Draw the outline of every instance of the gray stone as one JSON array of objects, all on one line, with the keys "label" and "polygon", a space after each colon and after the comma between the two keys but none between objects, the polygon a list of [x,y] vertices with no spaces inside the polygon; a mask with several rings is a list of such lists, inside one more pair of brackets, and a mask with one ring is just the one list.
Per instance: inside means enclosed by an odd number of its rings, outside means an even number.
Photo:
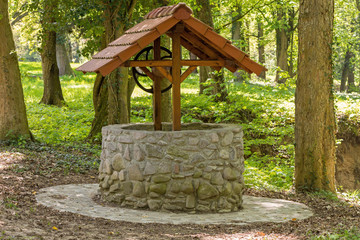
[{"label": "gray stone", "polygon": [[209,157],[214,154],[215,151],[213,150],[206,149],[204,150],[203,151],[207,157]]},{"label": "gray stone", "polygon": [[237,172],[233,169],[228,167],[224,169],[224,179],[229,180],[236,180],[238,176]]},{"label": "gray stone", "polygon": [[206,182],[201,182],[197,191],[198,198],[202,200],[207,199],[218,196],[219,194],[218,190],[213,186]]},{"label": "gray stone", "polygon": [[198,144],[199,143],[199,139],[195,137],[190,137],[189,140],[189,145],[193,145],[193,146]]},{"label": "gray stone", "polygon": [[145,191],[144,184],[141,182],[137,181],[133,183],[133,195],[136,197],[143,197],[145,195]]},{"label": "gray stone", "polygon": [[170,185],[169,190],[170,191],[174,193],[176,193],[180,192],[181,188],[181,183],[177,181],[172,181]]},{"label": "gray stone", "polygon": [[148,144],[146,144],[146,148],[147,154],[149,157],[160,158],[164,157],[163,156],[163,152],[162,152],[160,147],[156,145]]},{"label": "gray stone", "polygon": [[192,195],[188,195],[186,198],[186,208],[195,208],[196,204],[196,200],[195,196]]},{"label": "gray stone", "polygon": [[112,159],[112,166],[115,171],[120,171],[125,168],[125,161],[122,156],[122,155],[118,153],[118,154],[115,155]]},{"label": "gray stone", "polygon": [[173,165],[173,173],[175,174],[179,174],[180,170],[180,164],[176,163]]},{"label": "gray stone", "polygon": [[220,158],[227,159],[229,159],[229,151],[225,149],[221,149],[219,154]]},{"label": "gray stone", "polygon": [[113,152],[116,151],[116,145],[114,143],[110,142],[106,143],[105,147],[106,145],[106,149],[107,149]]},{"label": "gray stone", "polygon": [[112,169],[111,165],[109,161],[105,160],[103,164],[103,172],[109,175],[113,174],[112,173]]},{"label": "gray stone", "polygon": [[219,172],[215,172],[214,174],[213,172],[211,179],[211,183],[217,185],[222,185],[224,184],[224,180],[221,173]]},{"label": "gray stone", "polygon": [[216,143],[219,142],[219,138],[217,133],[213,133],[210,135],[211,141],[212,143]]},{"label": "gray stone", "polygon": [[200,154],[194,154],[191,158],[191,163],[197,163],[205,161],[205,157]]},{"label": "gray stone", "polygon": [[157,170],[157,173],[165,174],[173,172],[172,171],[172,167],[170,162],[161,162]]},{"label": "gray stone", "polygon": [[227,182],[223,185],[221,193],[221,195],[227,196],[231,194],[232,192],[232,187],[231,183]]},{"label": "gray stone", "polygon": [[193,177],[194,178],[198,178],[202,176],[202,172],[200,171],[195,171]]},{"label": "gray stone", "polygon": [[99,173],[98,179],[101,181],[104,179],[107,174],[101,173],[100,175]]},{"label": "gray stone", "polygon": [[223,146],[227,146],[231,144],[233,140],[234,135],[233,132],[230,131],[226,133],[221,142],[221,143]]},{"label": "gray stone", "polygon": [[210,180],[212,176],[211,173],[204,173],[202,177],[207,180]]},{"label": "gray stone", "polygon": [[134,139],[139,140],[140,140],[146,137],[148,135],[144,132],[140,131],[136,131],[132,134],[134,138]]},{"label": "gray stone", "polygon": [[160,209],[161,207],[161,200],[157,200],[149,199],[151,200],[147,200],[147,203],[149,207],[149,209],[155,211]]},{"label": "gray stone", "polygon": [[166,183],[161,183],[159,184],[151,184],[149,190],[150,192],[154,192],[162,195],[166,193],[167,185]]},{"label": "gray stone", "polygon": [[196,207],[196,210],[200,212],[209,212],[210,211],[210,207],[205,205],[198,204]]},{"label": "gray stone", "polygon": [[213,150],[217,150],[218,149],[217,145],[213,144],[209,144],[207,147],[209,149]]},{"label": "gray stone", "polygon": [[199,142],[199,145],[200,149],[203,149],[207,147],[210,143],[209,141],[205,139],[201,139]]},{"label": "gray stone", "polygon": [[233,182],[232,184],[233,190],[235,194],[240,194],[242,193],[243,185],[237,182]]},{"label": "gray stone", "polygon": [[129,180],[142,181],[143,181],[143,176],[137,164],[132,164],[134,165],[130,165],[127,169],[128,176]]},{"label": "gray stone", "polygon": [[118,175],[119,176],[119,180],[121,181],[125,181],[126,179],[126,171],[125,170],[121,170]]},{"label": "gray stone", "polygon": [[116,171],[114,171],[110,178],[112,180],[117,180],[119,178],[118,174],[120,173]]},{"label": "gray stone", "polygon": [[165,146],[169,144],[168,143],[162,140],[158,141],[157,144],[161,146]]},{"label": "gray stone", "polygon": [[173,204],[163,204],[162,208],[163,208],[170,211],[179,211],[183,209],[183,208],[182,206],[178,206]]},{"label": "gray stone", "polygon": [[120,189],[120,183],[115,183],[111,185],[109,189],[109,192],[114,192],[119,189]]},{"label": "gray stone", "polygon": [[133,143],[133,141],[131,137],[127,135],[122,135],[120,136],[119,136],[117,141],[121,143],[125,143],[130,144],[128,143]]},{"label": "gray stone", "polygon": [[172,156],[181,158],[186,159],[190,158],[189,157],[189,154],[185,152],[178,148],[180,147],[176,146],[170,146],[167,150],[167,154],[171,155]]},{"label": "gray stone", "polygon": [[144,160],[144,154],[140,147],[138,147],[140,146],[136,144],[135,146],[134,144],[133,152],[133,156],[135,161],[140,161]]},{"label": "gray stone", "polygon": [[144,170],[144,174],[145,176],[150,175],[152,175],[156,173],[156,167],[151,164],[150,162],[146,162],[146,164]]},{"label": "gray stone", "polygon": [[168,182],[171,178],[169,176],[165,175],[155,175],[153,176],[152,177],[152,181],[155,183],[161,183]]},{"label": "gray stone", "polygon": [[181,191],[185,193],[185,194],[189,194],[194,192],[194,188],[192,182],[193,181],[189,178],[187,179],[183,182],[183,183],[181,187]]},{"label": "gray stone", "polygon": [[129,161],[131,160],[130,152],[130,148],[128,144],[125,148],[124,154],[123,158]]},{"label": "gray stone", "polygon": [[156,199],[160,198],[161,195],[157,193],[153,192],[149,192],[149,197],[152,198],[156,198]]},{"label": "gray stone", "polygon": [[133,183],[131,181],[127,181],[122,183],[121,184],[123,191],[124,194],[127,195],[131,194],[133,190]]},{"label": "gray stone", "polygon": [[182,174],[172,174],[172,178],[175,179],[183,179],[186,177]]}]

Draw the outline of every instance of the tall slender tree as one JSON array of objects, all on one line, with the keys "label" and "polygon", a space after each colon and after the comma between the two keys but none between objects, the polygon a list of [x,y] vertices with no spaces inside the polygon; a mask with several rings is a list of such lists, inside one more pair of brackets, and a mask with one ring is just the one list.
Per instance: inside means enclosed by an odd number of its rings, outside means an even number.
[{"label": "tall slender tree", "polygon": [[8,8],[8,0],[0,0],[0,42],[1,40],[0,49],[0,140],[9,139],[7,138],[22,136],[26,138],[33,138],[29,130],[24,101],[24,97],[21,82],[21,78],[15,46],[12,31],[9,23]]},{"label": "tall slender tree", "polygon": [[[128,68],[118,68],[106,77],[102,77],[99,73],[96,78],[93,90],[93,98],[95,113],[95,117],[93,121],[91,130],[88,136],[88,139],[94,139],[100,133],[103,126],[112,124],[127,123],[130,121],[130,112],[129,97],[130,93],[128,73]],[[126,29],[127,25],[132,17],[132,13],[136,4],[136,0],[119,0],[115,1],[107,0],[102,0],[101,3],[105,8],[103,14],[104,34],[101,49],[105,48],[109,43],[122,35]]]},{"label": "tall slender tree", "polygon": [[305,190],[309,191],[324,190],[335,192],[335,133],[336,129],[334,109],[334,100],[332,90],[333,81],[332,74],[332,34],[334,14],[334,0],[302,0],[300,3],[299,16],[299,44],[298,75],[295,100],[295,183],[296,190]]}]

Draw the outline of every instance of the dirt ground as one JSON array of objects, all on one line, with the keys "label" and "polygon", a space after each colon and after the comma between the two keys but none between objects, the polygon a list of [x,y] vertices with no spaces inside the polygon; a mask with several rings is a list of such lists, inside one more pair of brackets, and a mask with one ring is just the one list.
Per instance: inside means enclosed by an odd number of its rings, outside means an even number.
[{"label": "dirt ground", "polygon": [[85,183],[94,183],[98,180],[96,170],[87,170],[81,167],[67,166],[69,159],[74,158],[89,157],[89,153],[85,153],[75,149],[53,149],[46,147],[36,146],[29,149],[0,145],[0,239],[205,239],[306,239],[313,235],[323,234],[341,229],[348,229],[354,226],[360,227],[360,207],[347,202],[300,194],[260,191],[247,189],[246,194],[256,196],[263,196],[291,200],[303,203],[309,206],[315,213],[313,217],[301,221],[295,220],[285,223],[260,223],[243,226],[227,225],[187,225],[153,224],[139,224],[95,218],[69,213],[64,213],[36,204],[35,193],[41,188],[62,184]]}]

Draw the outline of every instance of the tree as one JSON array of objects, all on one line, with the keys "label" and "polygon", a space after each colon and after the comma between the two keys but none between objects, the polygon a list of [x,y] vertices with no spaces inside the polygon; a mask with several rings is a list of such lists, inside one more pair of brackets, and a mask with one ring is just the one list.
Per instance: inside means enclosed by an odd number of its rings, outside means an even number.
[{"label": "tree", "polygon": [[23,91],[21,83],[21,77],[12,32],[9,22],[8,9],[8,0],[0,0],[0,42],[1,40],[0,49],[0,140],[8,139],[8,138],[21,136],[27,138],[33,138],[29,130],[25,107]]},{"label": "tree", "polygon": [[59,74],[60,76],[67,75],[74,75],[74,73],[72,67],[71,69],[69,52],[67,48],[66,43],[68,43],[67,35],[64,30],[64,32],[59,31],[57,32],[56,49],[56,57],[57,63],[59,70]]},{"label": "tree", "polygon": [[304,0],[300,2],[299,17],[299,46],[298,75],[295,99],[295,184],[296,190],[305,190],[309,191],[324,190],[335,192],[335,133],[336,129],[334,109],[334,100],[332,90],[333,81],[332,76],[332,35],[334,12],[334,0]]},{"label": "tree", "polygon": [[[200,94],[204,93],[205,86],[204,84],[208,79],[212,78],[213,81],[211,94],[216,96],[216,100],[223,101],[227,98],[227,92],[224,83],[224,79],[223,70],[217,73],[213,73],[210,67],[200,67]],[[210,4],[209,0],[196,0],[197,7],[196,8],[195,14],[197,18],[205,23],[214,29],[214,25],[212,15],[212,8]]]},{"label": "tree", "polygon": [[[129,100],[132,90],[129,86],[128,69],[122,67],[117,69],[107,76],[105,77],[98,74],[95,81],[93,91],[93,98],[95,113],[95,117],[92,124],[92,127],[88,136],[88,139],[94,139],[100,133],[103,126],[112,124],[127,123],[130,121],[130,109]],[[103,14],[104,33],[101,49],[105,48],[109,43],[121,36],[124,32],[131,18],[137,0],[126,1],[128,0],[116,0],[118,1],[103,0],[101,4],[105,7]]]},{"label": "tree", "polygon": [[41,41],[42,39],[41,50],[42,68],[44,84],[44,91],[41,103],[49,105],[63,106],[64,100],[61,87],[59,75],[59,69],[57,64],[56,53],[56,21],[55,17],[57,13],[58,4],[58,0],[44,0],[43,5],[43,12],[41,21],[43,33],[42,31]]}]

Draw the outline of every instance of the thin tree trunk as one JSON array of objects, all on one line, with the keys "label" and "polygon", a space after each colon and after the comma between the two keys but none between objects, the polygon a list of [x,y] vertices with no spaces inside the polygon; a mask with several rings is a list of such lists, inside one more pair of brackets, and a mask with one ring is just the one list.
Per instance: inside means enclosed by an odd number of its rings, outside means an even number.
[{"label": "thin tree trunk", "polygon": [[59,70],[59,74],[60,76],[67,75],[74,75],[73,69],[71,67],[70,62],[70,58],[68,54],[69,52],[66,48],[67,39],[66,38],[65,34],[58,34],[57,38],[56,49],[56,57]]},{"label": "thin tree trunk", "polygon": [[[288,43],[289,43],[287,34],[286,30],[284,26],[282,26],[276,29],[276,47],[277,65],[281,70],[276,72],[276,82],[280,83],[284,83],[286,82],[286,78],[280,76],[280,72],[283,71],[288,71]],[[279,8],[277,11],[277,17],[278,21],[283,21],[286,16],[283,9]]]},{"label": "thin tree trunk", "polygon": [[21,136],[24,138],[33,138],[29,130],[24,99],[23,91],[21,83],[21,77],[13,36],[9,22],[8,9],[8,0],[0,0],[0,56],[0,140],[3,140]]},{"label": "thin tree trunk", "polygon": [[[95,117],[93,121],[91,130],[87,138],[89,140],[100,140],[99,135],[103,126],[113,124],[128,123],[130,120],[130,95],[133,90],[133,82],[128,80],[128,68],[118,68],[104,78],[98,74],[95,81],[93,91],[93,98],[95,113]],[[102,42],[102,49],[106,47],[110,42],[116,39],[124,33],[126,24],[130,19],[137,0],[133,0],[129,1],[118,1],[118,3],[104,1],[106,8],[104,11],[104,26],[105,30]]]},{"label": "thin tree trunk", "polygon": [[351,54],[350,56],[350,51],[348,50],[345,55],[344,64],[342,70],[342,75],[341,79],[340,92],[344,92],[346,89],[346,83],[348,79],[349,67],[350,60]]},{"label": "thin tree trunk", "polygon": [[[211,77],[214,81],[212,94],[220,93],[221,95],[222,96],[216,98],[219,100],[222,99],[226,99],[227,95],[226,86],[223,84],[224,80],[219,78],[223,78],[223,74],[219,73],[211,74],[212,70],[210,67],[199,67],[200,71],[200,80],[199,78],[200,86],[200,94],[203,94],[205,89],[204,84]],[[202,21],[211,27],[214,28],[214,27],[211,10],[211,6],[209,0],[196,0],[196,4],[200,7],[201,5],[201,8],[196,10],[195,13],[198,19]]]},{"label": "thin tree trunk", "polygon": [[331,47],[332,43],[332,35],[334,12],[334,0],[304,0],[300,2],[299,17],[299,53],[298,66],[299,66],[295,100],[295,188],[299,191],[312,191],[325,190],[335,192],[335,135],[336,129],[334,109],[334,97],[332,93],[332,87],[333,83],[332,74],[332,51]]},{"label": "thin tree trunk", "polygon": [[[171,122],[172,120],[172,103],[171,98],[172,100],[171,94],[171,90],[168,91],[161,94],[161,114],[162,122]],[[162,39],[162,43],[165,48],[170,49],[170,38],[166,36],[163,36]],[[161,82],[161,88],[164,89],[170,84],[168,80],[164,78]]]},{"label": "thin tree trunk", "polygon": [[44,89],[43,96],[41,102],[42,104],[61,106],[64,104],[64,100],[60,83],[59,74],[59,70],[57,65],[56,56],[56,34],[55,30],[51,29],[51,25],[55,23],[54,15],[57,8],[57,0],[47,0],[44,4],[44,10],[42,22],[42,27],[43,31],[42,40],[41,54],[42,64],[42,69],[44,85]]},{"label": "thin tree trunk", "polygon": [[[263,25],[261,21],[262,20],[258,20],[258,34],[257,38],[258,42],[258,47],[259,63],[263,64],[264,66],[265,62],[265,46],[263,42],[263,38],[264,34]],[[266,79],[266,73],[264,70],[260,75],[261,78]]]}]

